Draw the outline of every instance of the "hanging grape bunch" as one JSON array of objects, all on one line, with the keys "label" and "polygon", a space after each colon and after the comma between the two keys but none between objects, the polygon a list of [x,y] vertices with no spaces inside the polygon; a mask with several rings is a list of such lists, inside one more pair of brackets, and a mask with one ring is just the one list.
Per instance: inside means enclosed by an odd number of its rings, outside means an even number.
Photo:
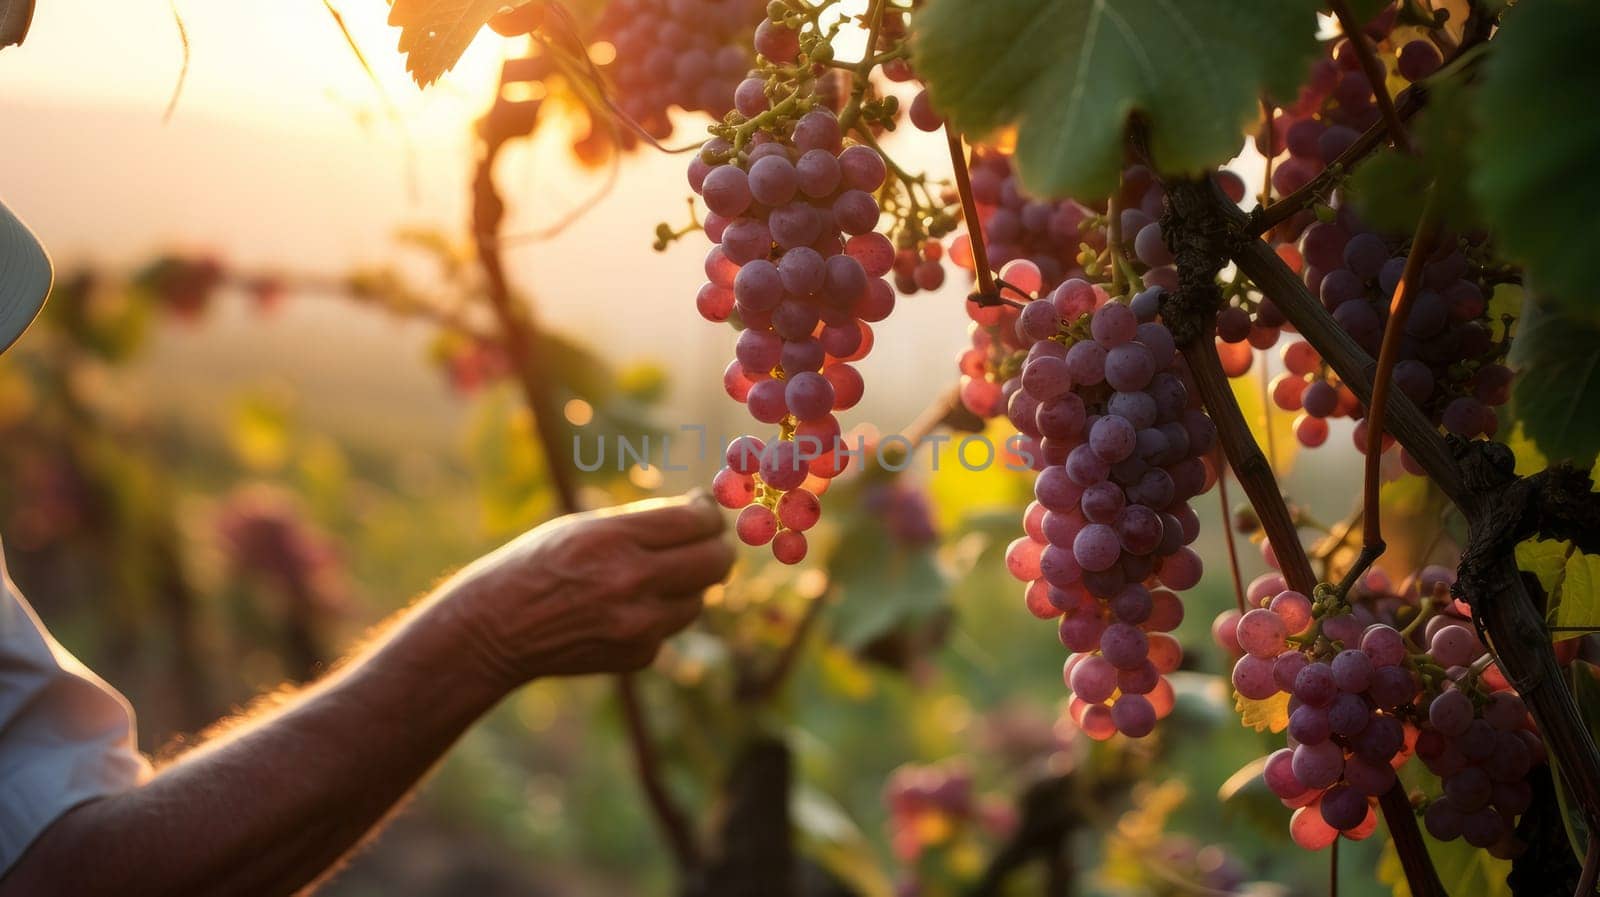
[{"label": "hanging grape bunch", "polygon": [[672,135],[671,109],[676,106],[690,112],[703,112],[719,119],[733,107],[734,90],[755,62],[748,31],[764,18],[766,4],[761,0],[615,0],[607,6],[596,31],[596,40],[609,42],[615,50],[615,57],[601,68],[614,82],[617,107],[657,140]]},{"label": "hanging grape bunch", "polygon": [[[1396,785],[1396,772],[1414,753],[1441,782],[1441,793],[1426,803],[1424,824],[1441,841],[1460,837],[1499,856],[1510,857],[1518,849],[1511,834],[1517,817],[1532,803],[1527,773],[1544,759],[1543,745],[1521,700],[1499,672],[1469,620],[1470,609],[1448,594],[1455,577],[1447,567],[1426,567],[1396,594],[1388,591],[1386,575],[1368,573],[1348,597],[1325,585],[1313,599],[1289,589],[1258,597],[1253,587],[1247,612],[1234,618],[1231,635],[1239,650],[1231,681],[1243,699],[1262,701],[1288,694],[1288,746],[1269,756],[1263,774],[1268,787],[1293,811],[1289,833],[1304,849],[1323,849],[1340,836],[1359,841],[1375,831],[1377,799]],[[1376,620],[1379,616],[1413,621],[1402,628]]]},{"label": "hanging grape bunch", "polygon": [[1035,484],[1036,501],[1024,513],[1025,536],[1012,543],[1007,552],[1008,569],[1026,584],[1027,609],[1040,618],[1058,619],[1061,642],[1072,651],[1063,674],[1074,695],[1068,715],[1092,738],[1105,739],[1118,732],[1135,737],[1147,736],[1172,707],[1172,689],[1163,677],[1177,668],[1182,650],[1170,633],[1184,617],[1177,593],[1197,585],[1203,565],[1189,544],[1198,536],[1198,517],[1187,501],[1209,489],[1214,476],[1204,458],[1215,445],[1216,431],[1184,385],[1184,367],[1167,327],[1155,320],[1161,289],[1152,287],[1128,304],[1107,300],[1103,289],[1076,278],[1023,308],[1016,327],[1032,345],[1006,412],[1022,433],[1037,439],[1043,465]]},{"label": "hanging grape bunch", "polygon": [[851,365],[871,351],[873,323],[885,319],[896,304],[893,290],[883,278],[890,270],[895,252],[888,238],[875,231],[881,212],[874,195],[888,174],[883,158],[869,146],[845,143],[840,119],[819,95],[815,56],[832,52],[813,19],[779,9],[780,20],[764,20],[755,30],[754,45],[764,64],[735,89],[735,110],[689,165],[689,183],[709,209],[703,228],[714,244],[704,263],[708,280],[697,295],[697,308],[706,319],[740,327],[734,358],[725,372],[724,387],[758,422],[777,426],[774,438],[746,436],[732,442],[712,487],[720,504],[740,511],[735,530],[747,545],[771,544],[775,558],[797,564],[807,552],[805,532],[820,518],[819,496],[848,463],[835,412],[854,407],[864,392],[861,374]]},{"label": "hanging grape bunch", "polygon": [[[1504,364],[1510,337],[1488,315],[1490,248],[1482,234],[1442,233],[1422,265],[1417,294],[1407,318],[1394,373],[1394,384],[1438,424],[1464,438],[1494,434],[1499,424],[1492,409],[1508,401],[1512,373]],[[1377,356],[1393,298],[1410,251],[1412,234],[1384,234],[1361,220],[1342,191],[1336,191],[1323,215],[1304,209],[1272,231],[1280,255],[1330,311],[1337,323],[1373,357]],[[1270,183],[1284,196],[1307,185],[1380,118],[1373,90],[1349,39],[1331,42],[1294,103],[1280,110],[1256,139],[1258,150],[1276,158]],[[1285,370],[1270,385],[1274,405],[1297,414],[1292,427],[1298,441],[1311,448],[1328,440],[1328,418],[1364,419],[1364,408],[1308,344],[1295,339],[1281,348]],[[1271,301],[1243,293],[1218,319],[1219,353],[1230,376],[1240,376],[1252,366],[1251,348],[1273,347],[1287,322]],[[1392,7],[1365,27],[1382,63],[1403,83],[1417,82],[1436,72],[1442,61],[1437,49],[1414,28],[1396,28]],[[1359,451],[1367,450],[1367,427],[1358,423],[1353,439]],[[1402,452],[1408,471],[1420,472]]]},{"label": "hanging grape bunch", "polygon": [[[971,181],[989,265],[999,271],[1003,295],[1025,301],[1050,292],[1065,280],[1106,278],[1115,264],[1138,275],[1145,285],[1176,289],[1178,276],[1158,222],[1164,198],[1164,188],[1147,167],[1133,164],[1124,170],[1116,207],[1125,255],[1114,259],[1108,247],[1109,203],[1086,204],[1070,198],[1046,203],[1025,194],[1008,153],[980,146],[973,151]],[[981,417],[995,417],[1004,411],[1004,402],[1014,391],[1026,346],[1013,336],[1018,310],[1010,305],[968,302],[972,346],[958,358],[965,407]],[[972,272],[975,264],[970,235],[964,233],[952,241],[948,256],[959,267]],[[1226,194],[1236,202],[1244,199],[1244,181],[1231,171],[1222,170],[1213,175]]]}]

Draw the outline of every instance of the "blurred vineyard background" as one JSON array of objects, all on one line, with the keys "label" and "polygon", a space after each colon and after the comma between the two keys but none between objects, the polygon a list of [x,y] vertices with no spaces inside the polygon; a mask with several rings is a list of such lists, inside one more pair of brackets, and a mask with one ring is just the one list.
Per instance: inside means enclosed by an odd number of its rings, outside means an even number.
[{"label": "blurred vineyard background", "polygon": [[[507,42],[485,33],[442,88],[422,95],[408,85],[380,3],[340,7],[378,78],[371,83],[320,3],[270,9],[214,3],[182,10],[192,58],[170,122],[162,116],[184,55],[166,4],[43,3],[26,47],[0,54],[0,194],[53,248],[59,279],[45,316],[0,364],[0,524],[10,573],[61,642],[133,700],[143,750],[166,752],[259,693],[312,676],[448,570],[553,513],[555,505],[516,393],[461,300],[481,287],[466,234],[473,121],[488,105]],[[675,791],[696,807],[713,804],[734,743],[756,725],[786,733],[797,763],[794,817],[806,859],[847,893],[886,894],[913,868],[927,882],[971,878],[1014,833],[1026,789],[1044,780],[1083,790],[1100,815],[1072,820],[1083,894],[1231,894],[1257,879],[1256,893],[1320,893],[1327,857],[1288,849],[1279,804],[1258,782],[1240,788],[1237,759],[1267,753],[1274,739],[1240,727],[1220,677],[1182,674],[1177,720],[1135,748],[1094,746],[1056,722],[1064,698],[1053,631],[1027,616],[1000,557],[1030,492],[1027,474],[965,471],[947,452],[898,478],[864,475],[841,481],[816,562],[781,570],[753,550],[697,627],[673,642],[643,685]],[[554,331],[567,420],[583,438],[671,431],[686,423],[736,433],[737,410],[718,386],[731,337],[691,312],[700,254],[691,248],[651,251],[653,225],[683,209],[682,158],[636,151],[615,172],[580,167],[557,132],[509,149],[499,168],[511,212],[507,233],[536,233],[578,209],[585,213],[554,235],[513,245],[506,260],[517,290]],[[539,682],[517,694],[467,737],[395,825],[325,891],[337,895],[639,894],[668,892],[672,868],[642,804],[611,694],[602,681]],[[905,426],[949,383],[964,338],[963,283],[906,300],[863,367],[872,388],[850,419],[888,433]],[[1200,502],[1208,578],[1186,598],[1193,673],[1223,671],[1204,626],[1233,600],[1215,497]],[[1293,498],[1341,514],[1358,490],[1354,453],[1292,459],[1286,413],[1271,421]],[[817,600],[827,607],[784,696],[757,709],[731,697],[741,662],[777,651]],[[706,460],[685,471],[602,471],[584,480],[591,506],[682,489],[710,480]],[[1386,893],[1378,841],[1346,845],[1344,895]],[[899,135],[894,148],[938,171],[940,141]],[[1261,392],[1241,387],[1246,412],[1264,420]],[[1245,578],[1265,569],[1246,545]]]}]

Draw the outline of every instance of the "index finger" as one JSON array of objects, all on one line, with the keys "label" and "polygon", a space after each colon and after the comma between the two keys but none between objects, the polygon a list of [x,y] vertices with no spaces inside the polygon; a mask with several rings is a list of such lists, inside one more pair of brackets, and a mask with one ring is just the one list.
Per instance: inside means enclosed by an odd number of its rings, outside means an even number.
[{"label": "index finger", "polygon": [[622,531],[626,537],[645,547],[655,549],[667,548],[716,536],[724,529],[725,521],[717,505],[704,490],[695,490],[687,494],[668,498],[650,499],[596,512],[596,516]]}]

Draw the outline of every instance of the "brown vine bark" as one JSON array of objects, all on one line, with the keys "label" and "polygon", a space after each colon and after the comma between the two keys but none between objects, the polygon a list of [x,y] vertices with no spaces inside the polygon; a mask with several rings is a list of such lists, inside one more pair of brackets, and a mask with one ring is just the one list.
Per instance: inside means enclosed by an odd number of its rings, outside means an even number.
[{"label": "brown vine bark", "polygon": [[[1219,249],[1229,243],[1228,220],[1213,213],[1214,197],[1226,198],[1210,179],[1167,183],[1167,204],[1162,220],[1162,230],[1179,266],[1179,292],[1163,303],[1162,315],[1189,364],[1191,376],[1217,429],[1219,440],[1272,545],[1289,586],[1311,596],[1318,581],[1272,471],[1251,434],[1218,359],[1214,341],[1215,317],[1223,298],[1215,279],[1225,257]],[[1415,816],[1403,790],[1398,785],[1380,800],[1380,808],[1393,840],[1414,897],[1448,897],[1422,840]]]}]

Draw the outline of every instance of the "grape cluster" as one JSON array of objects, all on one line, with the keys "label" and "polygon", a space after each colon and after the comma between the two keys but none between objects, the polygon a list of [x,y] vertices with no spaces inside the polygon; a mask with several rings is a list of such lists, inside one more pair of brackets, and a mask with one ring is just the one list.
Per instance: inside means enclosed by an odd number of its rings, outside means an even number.
[{"label": "grape cluster", "polygon": [[1536,734],[1522,698],[1507,690],[1491,691],[1467,677],[1438,694],[1427,706],[1427,718],[1417,738],[1416,753],[1429,770],[1441,779],[1442,794],[1428,803],[1423,820],[1431,835],[1445,842],[1460,837],[1476,847],[1487,848],[1497,856],[1508,857],[1517,849],[1511,834],[1517,817],[1531,805],[1532,793],[1526,776],[1546,758],[1543,740]]},{"label": "grape cluster", "polygon": [[1263,700],[1283,691],[1291,694],[1288,733],[1291,745],[1269,756],[1263,775],[1270,789],[1295,811],[1290,823],[1291,837],[1304,848],[1315,850],[1328,846],[1340,833],[1354,841],[1368,837],[1376,826],[1375,800],[1396,783],[1395,769],[1409,757],[1405,714],[1414,704],[1421,683],[1408,664],[1409,651],[1400,631],[1381,623],[1362,628],[1351,613],[1322,618],[1319,633],[1335,647],[1319,653],[1305,653],[1289,644],[1288,636],[1308,633],[1313,625],[1313,602],[1300,592],[1284,591],[1273,597],[1267,607],[1249,610],[1238,621],[1238,641],[1247,653],[1235,664],[1232,678],[1237,691],[1245,698]]},{"label": "grape cluster", "polygon": [[[1532,801],[1526,775],[1545,758],[1543,746],[1522,702],[1490,659],[1469,618],[1469,609],[1448,594],[1455,575],[1446,567],[1428,566],[1394,591],[1385,575],[1370,571],[1344,598],[1320,590],[1316,601],[1288,588],[1264,598],[1256,589],[1280,585],[1282,577],[1272,572],[1252,583],[1248,610],[1214,626],[1219,640],[1239,650],[1231,681],[1241,697],[1258,701],[1289,693],[1288,746],[1269,756],[1263,774],[1267,785],[1294,813],[1289,824],[1292,838],[1307,850],[1327,847],[1339,834],[1358,841],[1371,833],[1376,823],[1374,800],[1394,785],[1397,771],[1414,752],[1442,784],[1443,795],[1428,802],[1423,822],[1442,841],[1460,837],[1504,857],[1519,849],[1511,834],[1516,818]],[[1390,624],[1408,610],[1428,615],[1417,642],[1416,620],[1403,631]]]},{"label": "grape cluster", "polygon": [[[972,151],[971,178],[988,260],[998,271],[1005,297],[1025,300],[1049,293],[1067,279],[1091,280],[1117,261],[1107,255],[1108,210],[1104,201],[1093,207],[1072,199],[1044,202],[1026,195],[1007,153],[979,146]],[[964,378],[987,379],[989,383],[964,385],[963,397],[966,408],[981,417],[996,417],[1004,408],[995,399],[1020,369],[1025,347],[1012,337],[1019,310],[1005,303],[984,304],[973,299],[968,305],[972,345],[957,361]],[[1124,169],[1118,199],[1117,221],[1121,230],[1125,260],[1147,286],[1177,289],[1176,269],[1158,220],[1162,211],[1165,190],[1150,168],[1138,164]],[[963,234],[952,241],[948,256],[960,269],[975,270],[970,235]],[[1223,170],[1213,175],[1226,194],[1237,202],[1244,198],[1245,184],[1234,172]]]},{"label": "grape cluster", "polygon": [[[704,318],[741,327],[734,358],[724,373],[725,388],[759,422],[779,426],[778,438],[767,441],[749,435],[733,441],[713,485],[714,496],[726,507],[740,510],[735,531],[747,545],[770,544],[777,560],[797,564],[806,554],[805,531],[820,518],[818,496],[849,462],[834,413],[854,406],[862,398],[863,379],[852,363],[868,354],[874,341],[869,323],[883,320],[894,309],[895,295],[883,277],[891,270],[895,251],[887,238],[874,231],[881,213],[873,194],[886,180],[886,163],[876,151],[864,145],[845,145],[839,121],[831,109],[819,106],[795,118],[750,122],[771,108],[770,98],[761,90],[750,96],[741,88],[730,123],[738,145],[723,136],[710,139],[689,166],[689,183],[709,209],[703,228],[714,244],[705,261],[708,282],[700,287],[696,306]],[[774,65],[791,66],[801,58],[798,31],[766,20],[756,29],[755,46]],[[792,89],[797,106],[814,99],[815,80],[804,80]]]},{"label": "grape cluster", "polygon": [[1068,714],[1091,738],[1104,739],[1119,731],[1134,738],[1147,735],[1172,706],[1172,690],[1163,677],[1178,667],[1182,649],[1170,633],[1183,619],[1183,607],[1176,593],[1196,585],[1202,573],[1201,559],[1188,545],[1198,536],[1198,518],[1187,500],[1209,489],[1215,476],[1204,459],[1215,445],[1216,429],[1192,398],[1172,336],[1155,318],[1161,289],[1151,288],[1128,304],[1112,301],[1086,281],[1072,279],[1022,309],[1016,328],[1031,344],[1015,390],[1007,398],[1007,416],[1034,445],[1042,464],[1024,520],[1025,536],[1010,544],[1006,559],[1010,572],[1025,583],[1028,610],[1044,619],[1060,617],[1059,635],[1073,653],[1064,666],[1064,678],[1074,694]]},{"label": "grape cluster", "polygon": [[617,0],[607,5],[596,32],[597,40],[609,41],[615,49],[615,58],[603,67],[617,87],[617,106],[657,140],[672,135],[671,109],[675,105],[691,112],[704,112],[719,119],[733,107],[737,89],[755,60],[748,38],[749,30],[764,20],[766,4],[760,0]]},{"label": "grape cluster", "polygon": [[[1402,335],[1394,385],[1448,431],[1467,438],[1494,433],[1498,423],[1491,408],[1507,402],[1512,372],[1502,364],[1510,343],[1504,334],[1498,341],[1486,305],[1491,286],[1479,276],[1488,248],[1482,234],[1444,234],[1422,265],[1420,284]],[[1360,220],[1337,192],[1329,216],[1307,209],[1288,219],[1270,234],[1279,253],[1346,332],[1372,356],[1377,356],[1395,289],[1400,281],[1410,247],[1407,236],[1381,233]],[[1275,158],[1271,187],[1285,195],[1309,183],[1380,118],[1373,91],[1350,41],[1331,43],[1295,102],[1280,110],[1256,140],[1262,154]],[[1309,344],[1296,340],[1281,347],[1285,371],[1270,384],[1275,405],[1297,414],[1292,429],[1303,446],[1316,447],[1328,440],[1328,417],[1364,418],[1364,409],[1351,391],[1334,376]],[[1252,366],[1252,349],[1271,349],[1288,323],[1268,298],[1252,302],[1242,300],[1218,315],[1218,348],[1226,372],[1240,376]],[[1403,40],[1408,31],[1396,31],[1393,8],[1376,17],[1365,29],[1385,64],[1402,81],[1413,82],[1431,75],[1443,63],[1438,51],[1427,39]],[[1365,425],[1359,422],[1353,440],[1364,453],[1368,437]],[[1403,453],[1407,468],[1420,473]]]},{"label": "grape cluster", "polygon": [[[970,179],[990,265],[998,271],[1013,259],[1028,259],[1038,268],[1045,292],[1053,289],[1068,277],[1086,277],[1080,256],[1086,248],[1096,254],[1106,249],[1106,230],[1092,225],[1105,214],[1071,199],[1045,201],[1029,196],[1022,187],[1020,177],[1009,154],[993,148],[974,147],[970,163]],[[952,243],[951,258],[958,266],[971,270],[973,265],[969,236],[963,234]]]},{"label": "grape cluster", "polygon": [[[1276,111],[1270,126],[1262,128],[1256,139],[1257,150],[1270,159],[1287,151],[1287,157],[1275,163],[1271,179],[1273,188],[1282,196],[1293,192],[1311,181],[1381,117],[1372,85],[1362,68],[1355,46],[1345,37],[1328,44],[1328,53],[1316,62],[1294,102]],[[1419,38],[1400,44],[1394,28],[1395,11],[1392,5],[1365,27],[1366,36],[1376,42],[1376,53],[1393,75],[1408,83],[1423,79],[1441,67],[1442,57],[1431,42]],[[1314,219],[1313,213],[1305,212],[1284,225],[1290,239]]]},{"label": "grape cluster", "polygon": [[[1498,424],[1492,408],[1508,401],[1512,372],[1502,363],[1509,348],[1508,336],[1498,339],[1487,311],[1487,286],[1474,277],[1472,260],[1486,248],[1479,242],[1447,236],[1422,264],[1418,291],[1406,321],[1393,374],[1394,387],[1407,396],[1435,422],[1463,438],[1494,434]],[[1332,221],[1312,223],[1301,238],[1302,277],[1340,326],[1374,358],[1384,335],[1390,302],[1405,265],[1408,246],[1365,227],[1347,208],[1341,208]],[[1363,418],[1365,409],[1326,367],[1308,343],[1295,340],[1281,349],[1285,370],[1271,384],[1272,399],[1279,408],[1301,412],[1294,425],[1298,440],[1311,447],[1327,440],[1327,417]],[[1366,426],[1358,426],[1356,446],[1366,451]]]},{"label": "grape cluster", "polygon": [[975,847],[970,841],[981,836],[1002,836],[1017,828],[1016,812],[1006,802],[977,793],[971,772],[959,763],[947,762],[934,765],[908,765],[895,770],[886,781],[883,797],[888,809],[888,825],[892,849],[897,859],[912,873],[895,891],[902,896],[924,894],[922,872],[927,866],[925,861],[942,851]]}]

